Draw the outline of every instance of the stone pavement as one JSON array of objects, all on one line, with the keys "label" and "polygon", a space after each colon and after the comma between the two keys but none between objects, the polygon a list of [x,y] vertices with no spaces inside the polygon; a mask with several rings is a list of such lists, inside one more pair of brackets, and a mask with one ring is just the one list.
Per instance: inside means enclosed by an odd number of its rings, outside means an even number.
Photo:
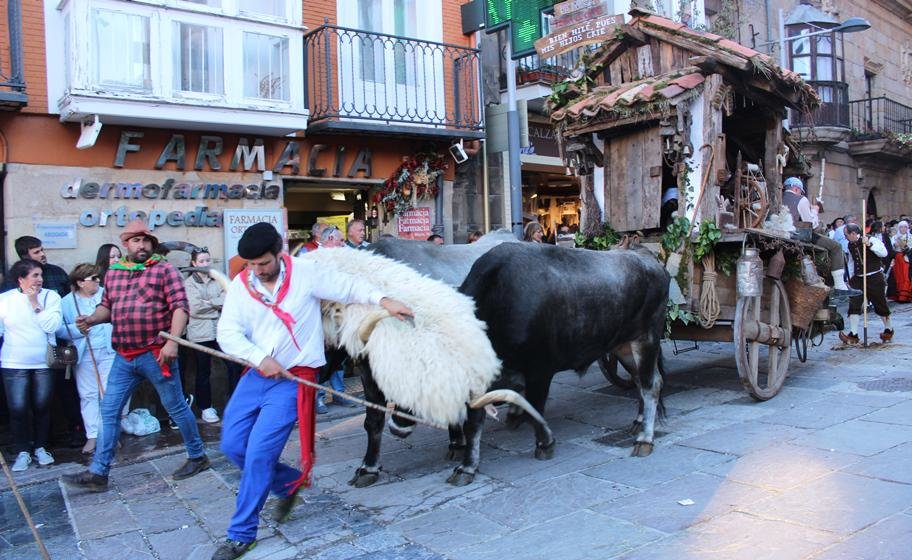
[{"label": "stone pavement", "polygon": [[[262,521],[259,545],[245,559],[492,559],[776,559],[907,559],[912,549],[912,369],[909,365],[912,305],[894,314],[897,342],[873,350],[832,350],[836,337],[830,333],[804,364],[792,357],[788,382],[776,398],[755,403],[740,387],[730,344],[701,343],[698,350],[674,355],[671,344],[666,345],[668,420],[660,426],[654,454],[646,458],[629,458],[630,440],[625,431],[636,412],[635,395],[609,385],[595,367],[582,379],[568,371],[556,377],[546,415],[559,442],[550,462],[532,459],[533,435],[529,425],[512,431],[489,419],[483,441],[481,470],[474,483],[458,489],[444,483],[454,464],[444,460],[446,433],[421,427],[405,442],[384,434],[381,480],[372,487],[357,490],[346,485],[365,452],[365,439],[359,410],[337,408],[332,418],[319,418],[316,481],[285,525]],[[171,446],[125,462],[112,473],[112,492],[90,495],[61,487],[55,477],[78,467],[72,464],[31,470],[22,490],[53,558],[128,559],[209,559],[231,516],[239,473],[218,452],[215,442],[209,444],[214,469],[176,484],[168,475],[184,460],[180,446]],[[8,489],[0,494],[0,558],[38,558],[29,532]],[[297,450],[293,436],[284,454],[291,461]],[[879,324],[869,330],[874,339],[879,331]]]}]

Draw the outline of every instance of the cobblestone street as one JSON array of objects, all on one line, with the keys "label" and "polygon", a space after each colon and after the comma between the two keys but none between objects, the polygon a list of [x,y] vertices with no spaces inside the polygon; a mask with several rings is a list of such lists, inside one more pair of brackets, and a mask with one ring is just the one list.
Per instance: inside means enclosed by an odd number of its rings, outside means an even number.
[{"label": "cobblestone street", "polygon": [[[596,367],[581,379],[570,371],[556,377],[546,414],[559,444],[551,461],[532,459],[533,437],[529,425],[512,432],[496,421],[487,421],[480,473],[473,484],[457,489],[444,482],[454,464],[445,461],[446,433],[420,427],[406,442],[384,435],[381,481],[363,490],[346,485],[359,463],[366,445],[359,409],[338,408],[318,425],[316,484],[284,525],[262,520],[258,545],[245,559],[480,559],[484,558],[573,559],[901,559],[912,549],[912,373],[908,364],[912,316],[907,309],[896,309],[897,342],[874,349],[834,350],[835,334],[828,334],[822,346],[810,350],[807,364],[792,358],[789,380],[777,398],[755,403],[741,388],[733,362],[731,344],[701,343],[699,349],[674,356],[670,343],[664,349],[669,372],[665,401],[669,418],[659,428],[655,452],[647,458],[632,458],[626,429],[636,413],[635,395],[609,385]],[[233,509],[239,474],[217,450],[217,428],[204,426],[214,469],[179,483],[169,479],[184,457],[180,445],[150,446],[112,471],[112,490],[94,495],[61,487],[58,475],[83,468],[71,462],[29,471],[20,479],[25,499],[53,558],[126,559],[208,559],[223,534]],[[0,558],[38,558],[37,548],[5,483],[0,508]],[[291,437],[285,459],[295,460],[297,436]]]}]

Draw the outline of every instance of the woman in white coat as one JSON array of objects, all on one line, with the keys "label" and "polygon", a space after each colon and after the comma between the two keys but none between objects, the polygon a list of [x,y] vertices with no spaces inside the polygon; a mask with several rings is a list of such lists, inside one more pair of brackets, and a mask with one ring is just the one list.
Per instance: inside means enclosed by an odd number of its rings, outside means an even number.
[{"label": "woman in white coat", "polygon": [[0,363],[9,412],[11,429],[16,458],[12,467],[12,471],[25,471],[32,462],[32,448],[40,466],[54,464],[54,458],[45,448],[50,430],[50,403],[55,379],[47,363],[47,344],[56,345],[55,331],[61,324],[60,296],[54,291],[43,289],[42,264],[29,258],[15,262],[10,271],[10,279],[19,286],[0,295],[0,334],[4,340],[0,355]]}]

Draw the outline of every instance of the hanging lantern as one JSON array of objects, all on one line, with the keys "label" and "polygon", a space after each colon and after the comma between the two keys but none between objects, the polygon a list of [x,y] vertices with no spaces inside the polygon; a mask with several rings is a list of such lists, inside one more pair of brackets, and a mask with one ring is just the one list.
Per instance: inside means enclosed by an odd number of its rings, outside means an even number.
[{"label": "hanging lantern", "polygon": [[763,269],[763,263],[756,248],[746,247],[737,262],[737,292],[739,296],[748,297],[754,297],[762,295]]}]

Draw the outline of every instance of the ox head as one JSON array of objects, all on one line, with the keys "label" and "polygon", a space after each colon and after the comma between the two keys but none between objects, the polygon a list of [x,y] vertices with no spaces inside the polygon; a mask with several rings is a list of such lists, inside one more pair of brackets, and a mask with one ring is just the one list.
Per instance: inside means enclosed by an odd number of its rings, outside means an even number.
[{"label": "ox head", "polygon": [[371,283],[382,293],[405,303],[415,312],[414,323],[393,319],[379,306],[324,302],[322,306],[325,342],[332,346],[345,349],[350,356],[366,358],[374,380],[387,398],[429,420],[444,425],[462,422],[466,404],[484,393],[499,373],[500,363],[485,332],[485,324],[476,318],[473,301],[445,284],[422,275],[406,265],[367,251],[340,249],[322,249],[307,253],[300,258],[314,261],[320,266],[331,267]]}]

